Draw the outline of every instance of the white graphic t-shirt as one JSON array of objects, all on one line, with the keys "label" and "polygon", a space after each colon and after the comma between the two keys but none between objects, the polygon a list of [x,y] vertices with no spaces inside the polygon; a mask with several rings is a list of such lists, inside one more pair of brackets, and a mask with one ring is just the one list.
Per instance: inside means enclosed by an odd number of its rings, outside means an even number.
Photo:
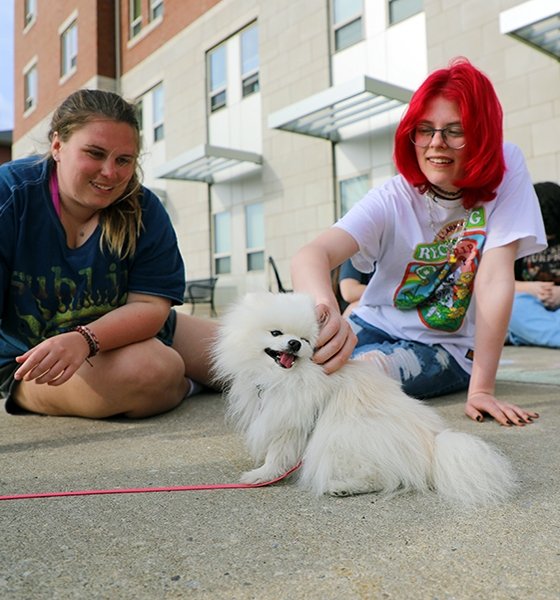
[{"label": "white graphic t-shirt", "polygon": [[375,271],[355,313],[367,322],[396,338],[443,345],[467,372],[471,371],[474,334],[474,305],[471,301],[476,273],[484,252],[519,240],[516,259],[543,250],[546,246],[546,238],[538,201],[521,151],[513,144],[504,144],[506,172],[494,200],[466,212],[459,201],[436,202],[422,195],[400,175],[372,190],[334,225],[343,229],[353,236],[360,248],[352,260],[355,267],[363,272]]}]

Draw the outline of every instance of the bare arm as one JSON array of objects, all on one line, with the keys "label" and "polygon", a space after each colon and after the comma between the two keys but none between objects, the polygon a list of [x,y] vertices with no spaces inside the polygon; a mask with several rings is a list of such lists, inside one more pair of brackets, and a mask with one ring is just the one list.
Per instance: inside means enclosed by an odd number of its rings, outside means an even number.
[{"label": "bare arm", "polygon": [[361,283],[357,280],[352,278],[344,278],[339,282],[340,292],[342,297],[346,302],[350,303],[355,302],[360,300],[362,295],[366,288],[366,285]]},{"label": "bare arm", "polygon": [[476,322],[474,359],[465,413],[474,420],[481,421],[485,413],[490,415],[503,425],[525,425],[539,416],[533,412],[528,412],[517,406],[497,400],[495,396],[495,385],[497,370],[510,317],[514,291],[513,263],[517,246],[517,241],[505,246],[490,250],[483,255],[475,282]]},{"label": "bare arm", "polygon": [[515,281],[515,292],[529,294],[541,301],[546,307],[554,308],[558,305],[557,301],[558,291],[554,288],[556,287],[552,281]]},{"label": "bare arm", "polygon": [[554,282],[538,281],[515,281],[515,292],[531,294],[541,300],[547,299],[551,296],[554,286]]},{"label": "bare arm", "polygon": [[129,293],[127,303],[121,307],[104,315],[88,325],[99,339],[101,350],[107,350],[116,348],[153,337],[160,331],[168,316],[172,301],[162,297],[147,294]]},{"label": "bare arm", "polygon": [[[87,325],[99,340],[100,351],[104,351],[113,349],[154,337],[163,325],[169,312],[171,302],[165,298],[143,294],[130,293],[126,304],[104,315]],[[67,381],[83,363],[89,353],[89,347],[83,336],[76,332],[69,332],[48,338],[16,359],[21,365],[14,375],[17,380],[34,380],[38,383],[47,383],[53,385],[59,385]]]},{"label": "bare arm", "polygon": [[356,344],[356,338],[347,321],[341,317],[337,301],[333,291],[330,274],[332,269],[357,252],[358,246],[353,237],[339,228],[331,228],[320,235],[313,241],[300,249],[292,259],[291,279],[295,291],[307,293],[315,298],[321,330],[314,359],[318,364],[322,364],[327,374],[337,370],[348,360]]}]

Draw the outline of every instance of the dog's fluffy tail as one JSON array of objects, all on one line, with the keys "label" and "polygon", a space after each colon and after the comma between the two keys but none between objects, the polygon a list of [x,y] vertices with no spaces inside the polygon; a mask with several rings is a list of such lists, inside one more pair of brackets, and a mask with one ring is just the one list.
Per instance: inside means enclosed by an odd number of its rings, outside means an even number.
[{"label": "dog's fluffy tail", "polygon": [[455,504],[472,505],[490,504],[501,501],[507,498],[516,485],[514,472],[507,458],[480,438],[464,433],[445,430],[436,436],[434,449],[433,478],[434,487],[441,497]]}]

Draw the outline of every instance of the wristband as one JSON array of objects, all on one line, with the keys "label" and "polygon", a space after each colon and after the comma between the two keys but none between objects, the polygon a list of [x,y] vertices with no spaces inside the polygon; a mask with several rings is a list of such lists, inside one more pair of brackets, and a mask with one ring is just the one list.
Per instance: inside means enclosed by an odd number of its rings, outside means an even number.
[{"label": "wristband", "polygon": [[99,343],[97,338],[93,331],[86,326],[78,325],[73,330],[81,334],[88,344],[89,350],[88,358],[95,356],[99,351]]}]

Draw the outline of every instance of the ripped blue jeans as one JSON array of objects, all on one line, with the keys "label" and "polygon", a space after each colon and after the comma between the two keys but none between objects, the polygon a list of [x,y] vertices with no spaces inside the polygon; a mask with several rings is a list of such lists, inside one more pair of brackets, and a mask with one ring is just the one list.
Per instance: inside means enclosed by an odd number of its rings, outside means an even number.
[{"label": "ripped blue jeans", "polygon": [[409,395],[419,399],[425,399],[468,389],[470,376],[440,344],[430,345],[412,341],[394,338],[383,331],[371,325],[356,315],[351,313],[349,320],[352,328],[358,338],[358,343],[352,355],[353,359],[373,362],[391,377],[401,382],[402,389]]}]

